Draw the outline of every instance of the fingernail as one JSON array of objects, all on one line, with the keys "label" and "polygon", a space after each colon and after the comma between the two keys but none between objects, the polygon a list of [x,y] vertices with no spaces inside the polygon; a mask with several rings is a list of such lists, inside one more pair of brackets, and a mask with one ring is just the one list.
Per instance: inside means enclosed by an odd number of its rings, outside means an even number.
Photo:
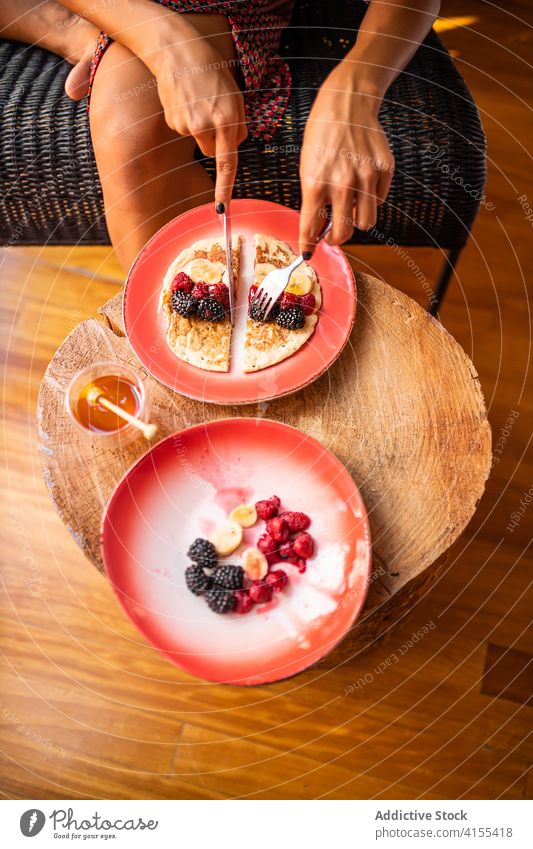
[{"label": "fingernail", "polygon": [[302,256],[305,261],[309,260],[312,256],[312,252],[310,251],[306,251],[302,253]]},{"label": "fingernail", "polygon": [[223,214],[225,211],[225,207],[224,203],[220,202],[217,202],[215,208],[217,214]]}]

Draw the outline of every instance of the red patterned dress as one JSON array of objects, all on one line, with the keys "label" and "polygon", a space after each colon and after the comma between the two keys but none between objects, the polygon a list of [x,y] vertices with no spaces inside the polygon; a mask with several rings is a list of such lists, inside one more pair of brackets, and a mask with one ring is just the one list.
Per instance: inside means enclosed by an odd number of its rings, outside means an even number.
[{"label": "red patterned dress", "polygon": [[[154,0],[178,12],[200,12],[224,14],[229,22],[245,89],[245,111],[250,137],[270,141],[284,113],[290,95],[291,77],[289,66],[277,53],[282,29],[289,24],[293,4],[291,0],[213,0]],[[101,58],[112,40],[106,33],[101,32],[92,61],[88,99],[89,104],[92,83]]]}]

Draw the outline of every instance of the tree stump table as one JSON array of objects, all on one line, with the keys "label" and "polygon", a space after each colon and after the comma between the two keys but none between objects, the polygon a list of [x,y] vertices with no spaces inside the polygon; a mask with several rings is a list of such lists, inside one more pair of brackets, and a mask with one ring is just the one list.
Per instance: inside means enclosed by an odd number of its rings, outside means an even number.
[{"label": "tree stump table", "polygon": [[75,429],[65,410],[64,391],[74,373],[95,360],[116,359],[133,365],[143,376],[150,402],[151,418],[159,425],[161,438],[191,425],[218,418],[237,416],[262,416],[288,423],[318,439],[343,462],[360,488],[368,512],[373,544],[373,562],[370,589],[362,616],[333,655],[337,661],[373,644],[406,614],[436,579],[444,566],[446,552],[467,525],[483,492],[491,464],[491,438],[484,400],[476,372],[465,352],[438,322],[408,297],[376,278],[357,274],[358,306],[353,332],[340,358],[320,379],[294,395],[270,402],[246,406],[216,406],[186,399],[156,382],[141,366],[124,336],[121,293],[99,309],[104,322],[92,318],[79,324],[62,343],[45,373],[38,400],[38,439],[46,484],[64,523],[89,559],[101,570],[100,525],[104,508],[119,479],[149,447],[143,438],[120,450],[92,444]]}]

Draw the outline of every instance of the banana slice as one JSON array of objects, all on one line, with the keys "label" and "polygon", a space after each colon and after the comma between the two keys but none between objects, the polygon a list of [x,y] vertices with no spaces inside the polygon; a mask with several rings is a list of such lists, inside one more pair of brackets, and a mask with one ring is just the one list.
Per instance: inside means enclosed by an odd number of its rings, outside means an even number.
[{"label": "banana slice", "polygon": [[194,283],[204,282],[208,285],[212,285],[220,282],[225,268],[224,264],[200,258],[188,262],[183,270],[185,271]]},{"label": "banana slice", "polygon": [[276,266],[270,263],[259,263],[255,265],[254,274],[254,279],[253,281],[254,285],[260,286],[263,281],[268,274],[276,269]]},{"label": "banana slice", "polygon": [[307,294],[312,290],[314,283],[314,278],[312,270],[303,266],[300,268],[295,270],[292,274],[289,282],[285,289],[285,292],[300,296]]},{"label": "banana slice", "polygon": [[242,542],[243,536],[242,526],[235,521],[229,521],[224,524],[215,528],[210,538],[210,540],[214,546],[218,554],[223,557],[230,554],[236,550]]},{"label": "banana slice", "polygon": [[260,580],[264,578],[268,571],[268,562],[264,554],[256,548],[250,548],[243,551],[242,558],[243,566],[245,573],[250,580]]},{"label": "banana slice", "polygon": [[229,515],[229,519],[234,521],[244,528],[249,528],[253,526],[257,520],[257,513],[254,504],[242,504],[233,509]]}]

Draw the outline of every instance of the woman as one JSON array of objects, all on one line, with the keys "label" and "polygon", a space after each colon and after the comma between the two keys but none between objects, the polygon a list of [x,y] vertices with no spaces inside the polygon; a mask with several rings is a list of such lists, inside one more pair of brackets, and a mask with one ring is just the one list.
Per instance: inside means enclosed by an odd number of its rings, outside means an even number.
[{"label": "woman", "polygon": [[[172,217],[213,197],[219,209],[230,201],[237,166],[238,146],[250,134],[268,141],[282,116],[290,85],[290,69],[275,54],[282,28],[289,23],[292,3],[285,0],[210,2],[197,0],[62,0],[62,5],[83,18],[72,27],[85,27],[89,38],[65,85],[71,97],[80,98],[87,94],[89,65],[96,30],[102,30],[90,77],[90,126],[104,197],[107,226],[118,257],[126,270],[151,235]],[[302,196],[300,250],[311,252],[322,225],[325,205],[332,206],[333,227],[327,241],[337,246],[350,238],[354,226],[369,230],[376,222],[377,206],[385,200],[393,174],[393,157],[378,118],[380,103],[391,82],[404,68],[430,28],[438,12],[438,0],[372,0],[354,46],[325,79],[308,117],[300,158]],[[216,156],[217,174],[215,187],[195,155],[197,146],[205,156]]]}]

